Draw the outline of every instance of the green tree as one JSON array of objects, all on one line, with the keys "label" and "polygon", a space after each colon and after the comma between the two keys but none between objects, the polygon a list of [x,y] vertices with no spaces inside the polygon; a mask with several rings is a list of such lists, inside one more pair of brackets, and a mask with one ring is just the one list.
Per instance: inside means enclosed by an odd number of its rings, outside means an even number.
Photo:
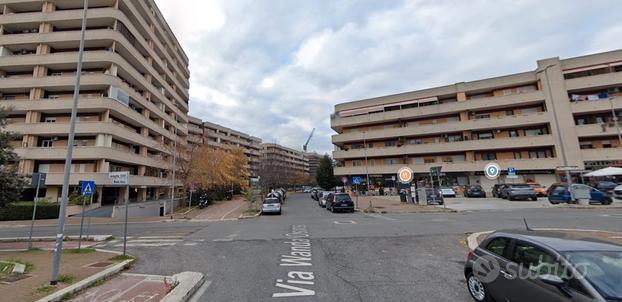
[{"label": "green tree", "polygon": [[320,160],[319,165],[317,169],[316,178],[317,183],[322,189],[329,190],[335,186],[337,182],[335,176],[334,177],[333,163],[331,159],[328,155],[324,155]]},{"label": "green tree", "polygon": [[4,130],[8,122],[7,118],[8,114],[8,110],[3,107],[0,107],[0,207],[4,207],[7,204],[13,202],[18,201],[25,186],[25,180],[17,174],[17,170],[18,156],[13,152],[13,148],[11,142],[14,138],[14,134],[11,133]]}]

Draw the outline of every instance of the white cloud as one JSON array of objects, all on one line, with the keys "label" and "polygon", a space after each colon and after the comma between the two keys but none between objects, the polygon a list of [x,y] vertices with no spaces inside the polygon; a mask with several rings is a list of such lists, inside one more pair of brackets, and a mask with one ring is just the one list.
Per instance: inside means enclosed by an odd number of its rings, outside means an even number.
[{"label": "white cloud", "polygon": [[540,1],[536,0],[512,1],[403,0],[291,1],[157,0],[190,57],[191,79],[191,114],[218,123],[299,149],[313,127],[318,128],[309,148],[323,152],[332,150],[330,116],[336,103],[535,69],[536,60],[555,56],[566,57],[622,47],[622,21],[611,8],[617,6],[618,0],[571,1],[563,0]]}]

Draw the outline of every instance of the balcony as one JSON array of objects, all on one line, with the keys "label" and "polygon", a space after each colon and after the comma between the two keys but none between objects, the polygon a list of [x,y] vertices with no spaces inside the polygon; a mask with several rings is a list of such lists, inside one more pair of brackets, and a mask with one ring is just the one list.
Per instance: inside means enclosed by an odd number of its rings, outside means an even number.
[{"label": "balcony", "polygon": [[[138,154],[126,152],[110,147],[74,147],[73,156],[73,160],[90,160],[105,159],[128,164],[149,166],[164,169],[170,169],[170,163],[152,159],[146,156],[142,156]],[[66,157],[67,149],[66,147],[53,148],[46,148],[35,147],[31,148],[18,148],[14,150],[20,158],[38,160],[60,160],[64,161]]]},{"label": "balcony", "polygon": [[[617,136],[617,129],[615,123],[611,122],[610,123],[596,124],[577,125],[575,128],[578,137],[585,137],[606,136]],[[622,121],[618,121],[620,131],[622,131]]]},{"label": "balcony", "polygon": [[571,107],[573,113],[582,113],[603,112],[610,111],[612,103],[615,109],[622,109],[622,96],[614,96],[609,99],[603,99],[588,101],[572,102]]},{"label": "balcony", "polygon": [[535,91],[533,92],[506,96],[492,97],[435,105],[409,109],[390,111],[357,116],[345,117],[334,117],[331,121],[331,127],[337,131],[346,126],[356,126],[369,124],[391,122],[408,119],[424,117],[429,117],[457,113],[464,111],[474,111],[486,109],[495,109],[507,107],[514,107],[517,105],[528,105],[540,103],[544,98],[542,91]]},{"label": "balcony", "polygon": [[618,85],[622,82],[622,72],[613,72],[615,73],[610,73],[591,76],[569,79],[565,81],[566,87],[568,91],[590,88],[596,88],[609,86]]},{"label": "balcony", "polygon": [[505,116],[500,118],[482,119],[478,119],[459,122],[450,122],[438,124],[423,125],[415,127],[407,127],[378,130],[373,130],[365,132],[355,132],[333,135],[331,140],[335,144],[349,142],[359,142],[365,140],[374,140],[404,137],[439,134],[446,133],[473,130],[478,130],[495,129],[544,124],[549,122],[549,116],[548,112],[534,113],[536,114]]},{"label": "balcony", "polygon": [[[167,187],[172,185],[172,180],[164,178],[145,176],[130,175],[129,182],[131,187],[138,186],[167,186]],[[78,185],[79,180],[93,180],[98,185],[112,185],[107,173],[70,173],[70,185]],[[47,173],[46,185],[63,185],[63,173]]]},{"label": "balcony", "polygon": [[[418,165],[408,164],[384,165],[367,166],[367,172],[370,174],[397,174],[398,169],[405,166],[409,166],[416,173],[429,173],[431,167],[436,166],[442,166],[442,172],[465,172],[484,171],[484,167],[492,161],[463,161],[465,162],[443,163],[417,164]],[[508,167],[515,167],[520,173],[520,170],[552,170],[561,165],[558,159],[554,158],[544,158],[542,159],[508,160],[499,160],[493,161],[500,165],[502,170]],[[335,175],[366,175],[366,170],[365,166],[359,166],[355,167],[335,167]]]},{"label": "balcony", "polygon": [[582,149],[581,151],[582,157],[584,161],[597,161],[614,160],[618,160],[616,161],[622,160],[622,148],[601,148],[599,149]]},{"label": "balcony", "polygon": [[400,147],[370,148],[366,149],[353,149],[346,151],[334,151],[332,156],[336,159],[364,158],[365,154],[370,158],[386,156],[400,156],[410,154],[435,154],[456,152],[463,151],[486,150],[494,150],[512,148],[526,148],[533,147],[550,146],[554,144],[554,139],[552,135],[542,135],[538,136],[526,136],[513,138],[482,140],[473,140],[456,142],[408,145],[404,145]]}]

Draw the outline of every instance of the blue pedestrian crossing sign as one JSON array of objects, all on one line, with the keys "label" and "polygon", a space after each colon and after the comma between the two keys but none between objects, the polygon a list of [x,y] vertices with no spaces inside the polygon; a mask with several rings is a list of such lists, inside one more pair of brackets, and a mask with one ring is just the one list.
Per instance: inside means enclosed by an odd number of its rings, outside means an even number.
[{"label": "blue pedestrian crossing sign", "polygon": [[81,195],[84,196],[93,196],[95,192],[95,182],[93,181],[82,181],[81,184]]},{"label": "blue pedestrian crossing sign", "polygon": [[360,176],[356,176],[352,178],[353,185],[354,184],[356,184],[357,185],[361,183],[361,178]]}]

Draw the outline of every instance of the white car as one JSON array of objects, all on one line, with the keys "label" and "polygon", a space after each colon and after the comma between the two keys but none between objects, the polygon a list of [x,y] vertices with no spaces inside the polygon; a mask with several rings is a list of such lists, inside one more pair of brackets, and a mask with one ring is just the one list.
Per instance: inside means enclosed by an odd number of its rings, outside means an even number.
[{"label": "white car", "polygon": [[277,198],[266,198],[263,203],[261,211],[262,215],[265,214],[276,214],[281,215],[282,212],[280,200]]},{"label": "white car", "polygon": [[456,197],[456,192],[451,188],[447,187],[443,187],[441,188],[441,192],[443,196],[444,197]]},{"label": "white car", "polygon": [[622,185],[619,185],[615,187],[613,191],[613,197],[619,200],[622,200]]}]

